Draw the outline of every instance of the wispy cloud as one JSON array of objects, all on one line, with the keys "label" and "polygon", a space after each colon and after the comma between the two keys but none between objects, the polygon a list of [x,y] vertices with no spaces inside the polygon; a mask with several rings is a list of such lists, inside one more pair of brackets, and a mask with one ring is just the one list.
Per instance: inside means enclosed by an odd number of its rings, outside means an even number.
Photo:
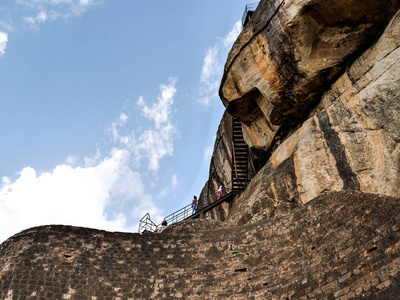
[{"label": "wispy cloud", "polygon": [[206,161],[209,162],[212,156],[213,150],[212,148],[206,148],[204,151],[203,157],[205,162]]},{"label": "wispy cloud", "polygon": [[23,20],[27,23],[32,26],[36,26],[43,23],[56,20],[60,18],[67,19],[81,15],[90,7],[100,3],[100,0],[18,0],[15,2],[21,6],[24,10],[24,15]]},{"label": "wispy cloud", "polygon": [[148,169],[154,171],[159,170],[159,162],[165,155],[173,155],[173,143],[176,138],[177,131],[175,126],[172,122],[172,108],[177,90],[175,86],[177,78],[170,78],[167,85],[162,84],[160,87],[160,93],[156,101],[149,106],[146,103],[143,96],[140,96],[137,102],[138,107],[141,109],[143,117],[148,120],[153,122],[153,126],[146,128],[141,132],[127,131],[123,130],[129,117],[122,113],[112,124],[109,130],[112,136],[113,140],[135,154],[135,162],[139,165],[143,159],[148,161]]},{"label": "wispy cloud", "polygon": [[171,109],[174,99],[177,90],[176,90],[175,86],[177,79],[175,78],[171,78],[168,85],[161,85],[160,90],[160,94],[158,98],[158,102],[153,104],[151,107],[146,106],[144,102],[143,97],[139,100],[138,104],[143,106],[143,111],[144,115],[147,119],[155,121],[155,126],[158,130],[164,125],[169,123],[171,113]]},{"label": "wispy cloud", "polygon": [[67,165],[74,165],[76,162],[76,157],[71,155],[69,156],[68,156],[65,162]]},{"label": "wispy cloud", "polygon": [[123,130],[128,121],[129,116],[123,113],[112,123],[109,131],[111,134],[114,142],[118,142],[120,146],[125,148],[135,154],[135,161],[139,166],[142,160],[148,160],[147,168],[156,172],[159,168],[159,161],[166,155],[173,155],[173,143],[177,136],[177,131],[176,127],[172,122],[172,108],[177,91],[176,86],[177,78],[170,78],[168,84],[160,86],[160,93],[156,101],[149,105],[147,105],[143,96],[139,97],[137,104],[141,111],[144,118],[154,123],[152,126],[145,128],[140,132],[136,130],[138,132]]},{"label": "wispy cloud", "polygon": [[232,29],[224,39],[222,40],[224,47],[228,47],[231,48],[231,47],[235,41],[242,30],[242,25],[241,21],[237,21],[234,25]]},{"label": "wispy cloud", "polygon": [[173,155],[173,142],[176,138],[177,131],[171,120],[172,106],[174,102],[174,97],[177,91],[175,85],[178,79],[170,77],[169,84],[160,86],[160,94],[157,99],[157,102],[150,107],[145,104],[143,97],[139,98],[138,104],[142,109],[144,116],[149,120],[154,121],[154,128],[147,130],[138,138],[138,142],[135,146],[135,152],[138,160],[144,157],[149,160],[148,168],[151,170],[158,170],[159,166],[159,160],[166,155]]},{"label": "wispy cloud", "polygon": [[219,82],[219,76],[221,72],[222,67],[219,61],[218,56],[220,49],[219,45],[216,45],[212,48],[208,49],[205,57],[200,78],[202,87],[203,87],[202,92],[202,96],[199,100],[199,102],[207,106],[210,105],[211,101],[216,98]]},{"label": "wispy cloud", "polygon": [[4,32],[0,31],[0,56],[3,56],[5,54],[7,46],[8,38],[8,34]]},{"label": "wispy cloud", "polygon": [[44,11],[39,11],[35,17],[24,17],[25,22],[33,26],[36,25],[43,23],[45,23],[47,19],[47,13]]},{"label": "wispy cloud", "polygon": [[21,28],[32,28],[36,29],[43,25],[56,20],[61,19],[67,20],[74,17],[79,17],[90,8],[100,4],[105,0],[14,0],[12,4],[0,10],[0,56],[5,55],[8,39],[7,33],[15,33],[19,32]]},{"label": "wispy cloud", "polygon": [[214,44],[214,46],[207,49],[203,64],[202,70],[200,76],[200,96],[198,102],[206,106],[209,106],[213,100],[218,98],[218,90],[220,79],[222,75],[223,69],[223,62],[226,58],[223,54],[227,53],[239,34],[242,28],[241,22],[237,21],[231,30],[225,38],[217,40],[219,41]]},{"label": "wispy cloud", "polygon": [[8,32],[16,32],[16,28],[15,27],[11,22],[7,22],[3,20],[0,20],[0,28]]},{"label": "wispy cloud", "polygon": [[175,174],[173,174],[171,180],[171,185],[172,189],[174,189],[178,186],[178,182],[177,175]]}]

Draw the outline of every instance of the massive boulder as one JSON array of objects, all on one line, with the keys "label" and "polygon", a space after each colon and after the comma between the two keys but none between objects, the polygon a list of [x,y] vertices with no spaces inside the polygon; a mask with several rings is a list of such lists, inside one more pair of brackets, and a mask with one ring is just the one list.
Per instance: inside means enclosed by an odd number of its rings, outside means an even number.
[{"label": "massive boulder", "polygon": [[246,191],[237,199],[229,217],[231,222],[240,224],[282,214],[296,206],[302,205],[328,191],[355,190],[398,197],[400,188],[399,152],[400,140],[400,29],[399,1],[315,1],[261,1],[250,21],[236,41],[228,57],[220,89],[220,96],[228,111],[242,121],[247,143],[265,164],[253,179]]},{"label": "massive boulder", "polygon": [[260,2],[259,6],[233,46],[226,63],[220,89],[220,97],[230,113],[243,122],[247,137],[247,141],[254,151],[265,151],[264,160],[290,129],[299,125],[310,109],[318,103],[323,92],[346,70],[348,65],[377,39],[399,6],[399,0],[372,0],[368,1],[344,0],[327,1],[323,0],[293,0],[289,1],[277,0],[265,0]]}]

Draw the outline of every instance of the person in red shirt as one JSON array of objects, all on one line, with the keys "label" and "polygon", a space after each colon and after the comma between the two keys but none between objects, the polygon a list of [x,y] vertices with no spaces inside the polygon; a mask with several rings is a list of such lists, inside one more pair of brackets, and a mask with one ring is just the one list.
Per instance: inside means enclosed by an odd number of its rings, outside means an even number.
[{"label": "person in red shirt", "polygon": [[192,214],[196,213],[197,211],[197,198],[195,195],[194,198],[192,201]]},{"label": "person in red shirt", "polygon": [[218,191],[217,189],[218,195],[218,199],[220,199],[222,195],[222,186],[223,185],[219,186]]}]

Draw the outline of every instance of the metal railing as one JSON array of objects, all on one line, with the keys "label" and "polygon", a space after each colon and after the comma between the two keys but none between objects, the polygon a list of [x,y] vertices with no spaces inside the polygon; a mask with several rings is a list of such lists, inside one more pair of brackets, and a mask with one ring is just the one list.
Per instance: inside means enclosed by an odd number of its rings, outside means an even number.
[{"label": "metal railing", "polygon": [[[201,205],[198,200],[197,206],[195,211],[193,211],[192,204],[189,204],[175,212],[165,217],[164,219],[167,223],[169,225],[180,222],[188,218],[192,215],[196,213],[198,209],[202,209],[208,206],[206,205]],[[139,227],[139,233],[150,232],[157,232],[162,225],[163,224],[156,225],[150,218],[150,214],[148,213],[140,220]],[[222,194],[221,198],[231,193],[233,188],[232,185],[232,181],[222,185]],[[208,198],[209,205],[216,201],[220,199],[218,192],[219,191],[215,191],[212,195],[206,194],[205,198]]]},{"label": "metal railing", "polygon": [[[168,225],[183,221],[184,220],[191,216],[192,214],[196,213],[198,209],[201,209],[205,206],[201,204],[199,200],[195,211],[193,211],[192,204],[189,204],[175,212],[165,217],[164,220],[167,221]],[[222,195],[229,194],[232,190],[232,188],[231,181],[226,184],[227,185],[221,185],[223,186],[223,190]],[[217,191],[215,191],[210,198],[208,194],[206,196],[209,200],[211,203],[219,199],[219,195]],[[156,226],[157,229],[161,224]]]},{"label": "metal railing", "polygon": [[260,2],[256,2],[254,3],[246,4],[244,13],[242,17],[242,24],[244,27],[247,23],[251,15],[256,9],[259,3]]},{"label": "metal railing", "polygon": [[164,218],[167,221],[168,225],[169,225],[182,221],[191,215],[192,215],[192,204],[190,204],[169,215]]},{"label": "metal railing", "polygon": [[[208,200],[206,205],[205,203],[205,205],[201,203],[200,202],[199,207],[201,210],[204,206],[205,207],[213,202],[214,202],[219,199],[219,196],[218,191],[214,191],[211,195],[208,193],[202,198],[205,198]],[[230,181],[222,185],[222,195],[228,194],[232,192],[233,187],[232,186],[232,181]],[[200,199],[202,200],[204,199]]]},{"label": "metal railing", "polygon": [[157,228],[157,225],[151,220],[150,215],[149,213],[146,213],[146,215],[142,217],[142,218],[139,223],[139,233],[148,232],[155,232]]}]

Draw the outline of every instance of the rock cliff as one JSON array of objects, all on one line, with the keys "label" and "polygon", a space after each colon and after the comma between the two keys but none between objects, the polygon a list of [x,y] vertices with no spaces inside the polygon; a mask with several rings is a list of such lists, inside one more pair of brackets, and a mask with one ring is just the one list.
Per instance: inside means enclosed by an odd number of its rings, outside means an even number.
[{"label": "rock cliff", "polygon": [[[213,154],[210,165],[209,177],[199,197],[199,209],[209,204],[217,199],[217,190],[220,185],[227,186],[230,184],[232,177],[232,167],[231,169],[232,161],[232,125],[233,119],[231,115],[225,112],[221,120],[216,136],[216,140],[214,146]],[[225,220],[229,213],[229,206],[225,203],[210,212],[206,217],[221,220]],[[218,153],[218,155],[214,154]]]},{"label": "rock cliff", "polygon": [[242,224],[262,218],[276,216],[305,203],[328,191],[353,190],[399,197],[400,183],[399,154],[400,102],[400,29],[399,1],[316,1],[277,1],[262,1],[233,46],[227,60],[220,88],[220,96],[229,113],[242,122],[246,142],[250,147],[251,159],[257,173],[244,193],[235,201],[228,218],[233,224]]}]

